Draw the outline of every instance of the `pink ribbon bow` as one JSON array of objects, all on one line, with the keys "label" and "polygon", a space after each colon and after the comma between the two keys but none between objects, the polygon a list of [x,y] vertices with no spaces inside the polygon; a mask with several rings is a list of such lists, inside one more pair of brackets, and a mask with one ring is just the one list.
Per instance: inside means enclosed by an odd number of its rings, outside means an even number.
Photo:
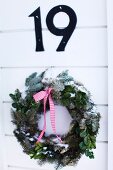
[{"label": "pink ribbon bow", "polygon": [[51,124],[53,131],[56,135],[59,141],[62,142],[61,138],[56,134],[55,119],[55,108],[54,103],[52,99],[51,94],[52,88],[48,88],[47,90],[43,91],[41,91],[37,93],[34,95],[33,96],[34,100],[37,102],[43,99],[44,103],[44,126],[42,131],[39,137],[38,138],[37,142],[41,142],[40,141],[42,138],[45,132],[46,128],[46,107],[47,99],[49,99],[50,112],[50,116]]}]

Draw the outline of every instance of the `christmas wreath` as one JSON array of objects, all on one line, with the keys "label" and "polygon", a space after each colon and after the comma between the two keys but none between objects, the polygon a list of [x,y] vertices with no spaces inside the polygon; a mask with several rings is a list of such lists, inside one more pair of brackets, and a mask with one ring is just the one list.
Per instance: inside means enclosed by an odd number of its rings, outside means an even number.
[{"label": "christmas wreath", "polygon": [[[73,77],[69,76],[68,71],[64,71],[55,78],[52,77],[48,78],[45,74],[49,71],[46,70],[40,74],[35,72],[28,77],[25,82],[26,89],[24,95],[17,89],[14,94],[10,94],[12,101],[12,122],[16,125],[16,129],[14,130],[14,134],[22,146],[24,152],[32,158],[37,159],[40,165],[46,162],[55,163],[55,168],[63,167],[67,165],[72,165],[76,164],[83,154],[90,158],[94,158],[94,154],[92,150],[96,148],[96,139],[98,132],[99,128],[100,114],[96,110],[95,104],[92,102],[90,92],[79,82],[75,81]],[[63,114],[61,107],[64,109],[64,112],[68,112],[71,119],[70,123],[64,122],[63,124],[59,123],[61,126],[68,123],[69,127],[68,131],[61,135],[56,129],[55,116],[57,117],[57,107],[60,108],[60,115],[64,115]],[[48,113],[50,116],[50,120],[53,133],[47,135],[46,130],[46,117]],[[42,115],[44,120],[41,124],[41,128],[39,127],[39,123],[42,118]]]}]

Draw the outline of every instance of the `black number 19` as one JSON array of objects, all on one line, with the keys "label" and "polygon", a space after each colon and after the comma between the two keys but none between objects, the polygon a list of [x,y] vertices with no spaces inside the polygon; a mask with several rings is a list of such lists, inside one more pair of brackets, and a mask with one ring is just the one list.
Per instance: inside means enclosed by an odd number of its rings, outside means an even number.
[{"label": "black number 19", "polygon": [[[77,18],[76,14],[73,9],[68,6],[64,5],[61,5],[57,6],[51,9],[47,15],[46,19],[46,23],[48,28],[51,33],[57,36],[63,36],[63,37],[56,51],[64,51],[67,43],[69,40],[76,26],[77,22]],[[30,17],[34,16],[35,26],[36,42],[36,51],[44,51],[43,42],[42,34],[41,17],[40,12],[40,8],[37,9],[37,10],[33,12],[30,16]],[[60,12],[63,12],[67,14],[69,17],[69,23],[67,27],[60,29],[61,28],[56,28],[53,22],[54,18],[54,16],[58,13]]]}]

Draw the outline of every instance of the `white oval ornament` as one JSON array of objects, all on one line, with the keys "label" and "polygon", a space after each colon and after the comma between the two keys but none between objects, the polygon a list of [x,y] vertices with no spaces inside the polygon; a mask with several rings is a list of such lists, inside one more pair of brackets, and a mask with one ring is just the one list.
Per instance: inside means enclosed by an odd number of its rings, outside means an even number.
[{"label": "white oval ornament", "polygon": [[[72,119],[66,107],[59,105],[55,105],[55,121],[56,131],[57,135],[63,135],[68,133],[71,121],[72,121]],[[50,136],[48,135],[54,134],[51,124],[50,117],[50,111],[47,111],[46,114],[46,125],[45,136]],[[39,129],[42,130],[43,130],[44,120],[44,115],[42,114],[40,119],[38,123]]]}]

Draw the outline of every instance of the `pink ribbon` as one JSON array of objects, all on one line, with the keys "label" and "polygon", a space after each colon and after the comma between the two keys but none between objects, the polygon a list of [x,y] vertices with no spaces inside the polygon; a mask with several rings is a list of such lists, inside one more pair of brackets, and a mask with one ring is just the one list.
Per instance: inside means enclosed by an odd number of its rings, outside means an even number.
[{"label": "pink ribbon", "polygon": [[37,142],[41,142],[40,141],[42,138],[45,132],[46,128],[46,107],[47,99],[49,99],[50,112],[50,116],[51,124],[53,131],[57,137],[60,142],[62,142],[61,138],[56,134],[55,119],[55,108],[54,103],[52,99],[51,94],[52,88],[48,88],[47,90],[43,91],[41,91],[39,92],[34,95],[33,96],[34,100],[37,102],[38,102],[43,99],[44,105],[44,126],[42,131],[39,137],[38,138]]}]

